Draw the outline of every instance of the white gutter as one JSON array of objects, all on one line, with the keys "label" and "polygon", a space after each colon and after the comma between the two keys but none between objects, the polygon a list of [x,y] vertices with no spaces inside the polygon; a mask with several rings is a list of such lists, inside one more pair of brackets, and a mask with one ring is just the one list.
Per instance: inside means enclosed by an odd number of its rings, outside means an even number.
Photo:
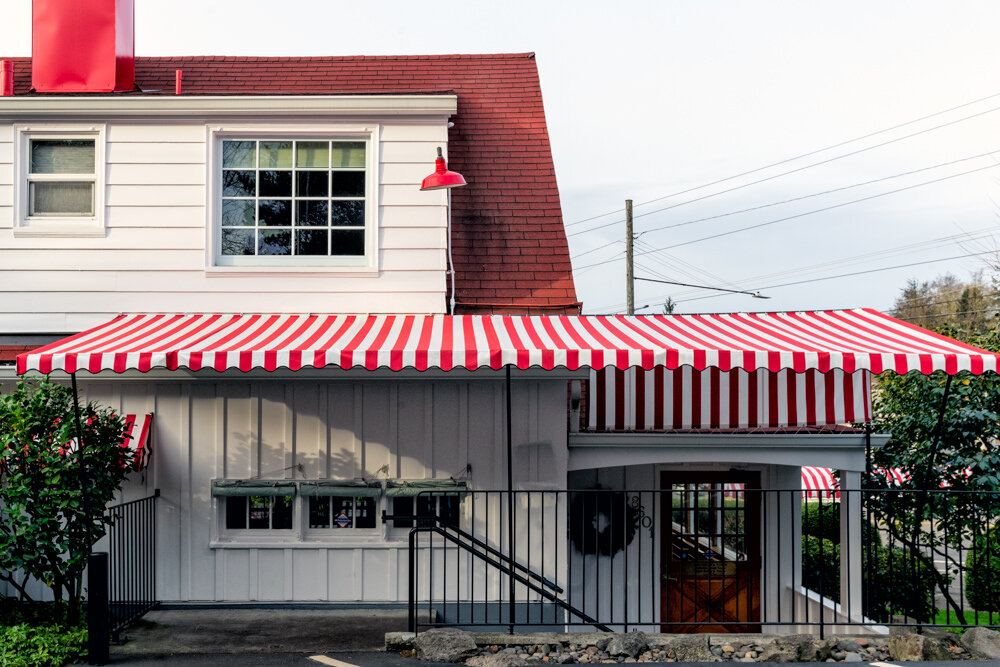
[{"label": "white gutter", "polygon": [[32,115],[60,115],[142,116],[235,115],[244,116],[291,117],[335,114],[340,116],[407,115],[451,115],[457,112],[457,96],[453,94],[421,95],[242,95],[225,96],[159,95],[154,96],[109,94],[97,97],[85,96],[24,96],[0,97],[0,117]]}]

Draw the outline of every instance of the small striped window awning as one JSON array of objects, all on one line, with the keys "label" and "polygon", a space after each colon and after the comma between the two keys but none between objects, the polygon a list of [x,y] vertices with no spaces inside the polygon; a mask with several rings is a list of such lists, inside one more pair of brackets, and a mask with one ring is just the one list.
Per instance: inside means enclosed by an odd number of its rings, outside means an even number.
[{"label": "small striped window awning", "polygon": [[621,316],[409,315],[181,314],[124,314],[94,328],[17,356],[17,372],[148,371],[154,368],[240,370],[316,367],[410,369],[551,368],[682,368],[780,372],[831,371],[959,372],[965,369],[976,374],[997,370],[999,356],[868,309],[797,312]]},{"label": "small striped window awning", "polygon": [[132,414],[125,414],[126,425],[125,438],[123,445],[129,447],[133,453],[132,469],[136,471],[144,470],[148,466],[152,451],[151,436],[153,413],[147,413],[142,415]]}]

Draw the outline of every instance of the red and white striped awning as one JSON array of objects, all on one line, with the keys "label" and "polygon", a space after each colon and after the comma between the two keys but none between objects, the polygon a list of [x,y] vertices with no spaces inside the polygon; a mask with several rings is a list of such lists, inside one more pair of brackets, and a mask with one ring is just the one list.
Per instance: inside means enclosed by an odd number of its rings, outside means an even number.
[{"label": "red and white striped awning", "polygon": [[133,460],[132,469],[138,471],[145,469],[148,465],[151,452],[150,436],[153,413],[149,413],[139,416],[132,414],[125,414],[126,424],[125,439],[123,446],[129,447],[133,452]]},{"label": "red and white striped awning", "polygon": [[827,373],[810,370],[800,373],[784,370],[773,372],[762,370],[747,372],[742,369],[724,372],[716,368],[700,371],[685,367],[678,369],[604,369],[591,371],[587,401],[587,428],[592,431],[651,430],[821,426],[871,421],[870,373],[866,371],[847,373],[837,369]]},{"label": "red and white striped awning", "polygon": [[868,309],[839,311],[625,316],[335,315],[127,314],[87,331],[18,356],[18,371],[147,371],[153,368],[239,370],[315,367],[414,369],[491,368],[576,368],[682,367],[805,372],[810,369],[856,371],[984,372],[997,370],[998,356]]}]

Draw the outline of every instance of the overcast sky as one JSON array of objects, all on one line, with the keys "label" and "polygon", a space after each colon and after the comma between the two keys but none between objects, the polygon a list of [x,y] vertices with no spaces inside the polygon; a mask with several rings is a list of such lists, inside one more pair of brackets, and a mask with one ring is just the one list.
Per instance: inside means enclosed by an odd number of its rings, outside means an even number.
[{"label": "overcast sky", "polygon": [[[867,306],[888,308],[907,278],[929,279],[948,270],[962,277],[984,266],[983,255],[784,287],[783,283],[983,252],[1000,247],[1000,151],[1000,121],[999,3],[995,0],[931,1],[742,2],[650,0],[615,3],[523,1],[453,3],[225,0],[136,1],[136,55],[357,55],[536,51],[578,291],[586,312],[618,312],[624,310],[623,212],[576,224],[580,220],[621,209],[627,197],[636,202],[637,276],[764,292],[771,300],[638,282],[635,303],[654,313],[668,294],[679,302],[677,312],[802,309]],[[30,0],[4,0],[4,55],[30,54]],[[744,176],[740,174],[845,142],[849,143]],[[758,228],[701,241],[708,236],[773,221]],[[856,141],[852,140],[921,118],[926,119]]]}]

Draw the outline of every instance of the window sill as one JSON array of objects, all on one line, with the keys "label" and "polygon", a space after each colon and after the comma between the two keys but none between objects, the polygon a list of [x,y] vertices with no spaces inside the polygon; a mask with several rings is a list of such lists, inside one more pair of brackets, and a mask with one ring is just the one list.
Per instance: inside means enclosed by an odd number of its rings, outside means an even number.
[{"label": "window sill", "polygon": [[214,266],[205,269],[205,275],[210,278],[245,277],[258,277],[262,275],[277,277],[327,277],[334,275],[341,277],[367,277],[378,276],[380,272],[376,267],[352,266],[289,266],[285,267],[267,266],[250,266],[228,267]]},{"label": "window sill", "polygon": [[51,237],[77,238],[92,237],[103,238],[107,236],[107,230],[103,224],[93,219],[81,219],[63,218],[65,219],[33,220],[21,223],[13,228],[14,238]]},{"label": "window sill", "polygon": [[357,536],[339,539],[333,538],[311,538],[304,540],[297,539],[279,540],[247,539],[241,538],[229,540],[223,539],[210,541],[209,549],[342,549],[365,548],[403,548],[407,546],[407,541],[400,541],[388,542],[383,540],[380,535],[374,535],[369,537]]}]

